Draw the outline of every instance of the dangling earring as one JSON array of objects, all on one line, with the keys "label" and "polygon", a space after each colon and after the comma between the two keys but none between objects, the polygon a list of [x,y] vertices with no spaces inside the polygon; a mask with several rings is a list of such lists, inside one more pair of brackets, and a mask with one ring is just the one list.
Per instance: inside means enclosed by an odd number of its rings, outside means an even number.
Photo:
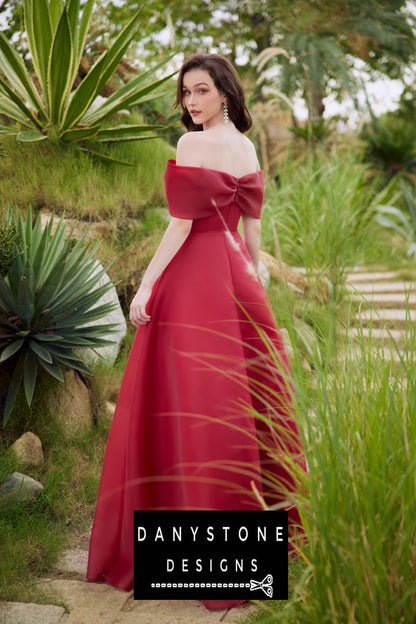
[{"label": "dangling earring", "polygon": [[228,105],[226,100],[223,105],[224,121],[225,124],[228,124],[229,120]]}]

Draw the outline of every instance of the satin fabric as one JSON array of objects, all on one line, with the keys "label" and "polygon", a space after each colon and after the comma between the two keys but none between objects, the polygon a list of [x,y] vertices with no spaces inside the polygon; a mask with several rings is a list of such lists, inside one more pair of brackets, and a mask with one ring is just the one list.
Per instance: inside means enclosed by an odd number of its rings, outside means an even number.
[{"label": "satin fabric", "polygon": [[[263,172],[259,171],[240,178],[211,169],[178,166],[171,159],[164,174],[170,215],[193,220],[191,232],[154,287],[148,307],[151,321],[137,330],[123,379],[106,449],[91,538],[87,575],[90,580],[103,580],[127,590],[133,587],[133,510],[206,509],[222,510],[258,509],[260,505],[256,491],[272,504],[284,500],[275,483],[283,483],[290,489],[294,487],[292,478],[278,457],[286,452],[301,458],[299,435],[292,417],[291,387],[287,357],[265,293],[237,227],[242,212],[260,219],[264,188]],[[227,608],[237,601],[201,601],[209,608]],[[277,422],[278,429],[253,416],[253,409]],[[298,512],[293,507],[289,512],[291,524],[299,524]],[[262,448],[263,442],[274,449],[273,453]]]}]

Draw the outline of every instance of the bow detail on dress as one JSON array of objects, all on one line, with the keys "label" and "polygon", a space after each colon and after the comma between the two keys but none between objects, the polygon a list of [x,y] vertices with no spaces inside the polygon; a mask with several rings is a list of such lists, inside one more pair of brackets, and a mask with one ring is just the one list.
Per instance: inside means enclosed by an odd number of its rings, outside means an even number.
[{"label": "bow detail on dress", "polygon": [[234,192],[234,201],[242,211],[248,213],[251,217],[260,218],[264,191],[264,187],[263,184],[259,184],[259,178],[260,176],[263,183],[263,172],[258,172],[239,178],[232,178],[235,185]]},{"label": "bow detail on dress", "polygon": [[[170,212],[172,216],[187,219],[206,218],[234,203],[244,212],[255,218],[260,218],[264,191],[264,178],[263,171],[254,172],[239,178],[225,172],[199,167],[177,166],[174,160],[169,160],[165,173],[165,183]],[[211,198],[215,198],[215,205],[214,205]]]}]

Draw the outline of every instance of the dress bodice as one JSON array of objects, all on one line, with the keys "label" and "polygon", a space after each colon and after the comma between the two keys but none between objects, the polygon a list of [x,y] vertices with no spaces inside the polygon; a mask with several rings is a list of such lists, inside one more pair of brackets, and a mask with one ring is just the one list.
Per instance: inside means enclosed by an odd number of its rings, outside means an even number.
[{"label": "dress bodice", "polygon": [[217,170],[199,167],[177,166],[175,160],[169,160],[165,172],[165,184],[170,214],[175,217],[194,220],[193,231],[204,231],[224,229],[225,224],[230,230],[235,230],[242,212],[246,213],[255,218],[260,218],[264,191],[264,176],[262,171],[255,172],[241,177]]}]

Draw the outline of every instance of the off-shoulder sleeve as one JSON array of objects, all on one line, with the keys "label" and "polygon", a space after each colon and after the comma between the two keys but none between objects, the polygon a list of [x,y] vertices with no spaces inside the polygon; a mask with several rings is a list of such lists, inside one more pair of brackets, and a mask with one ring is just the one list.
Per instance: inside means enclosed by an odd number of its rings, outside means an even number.
[{"label": "off-shoulder sleeve", "polygon": [[170,214],[175,217],[186,219],[195,219],[209,217],[234,201],[242,211],[256,218],[260,218],[264,191],[264,179],[262,171],[237,178],[227,173],[211,169],[193,167],[177,166],[174,160],[169,160],[165,172],[165,184]]},{"label": "off-shoulder sleeve", "polygon": [[243,212],[260,220],[264,195],[264,174],[262,170],[257,172],[246,176],[237,180],[237,188],[235,200]]},{"label": "off-shoulder sleeve", "polygon": [[214,208],[211,202],[207,201],[207,181],[204,175],[199,175],[198,169],[194,168],[176,166],[175,161],[169,160],[165,173],[165,185],[170,215],[178,218],[189,219],[201,218],[209,216],[213,213]]}]

